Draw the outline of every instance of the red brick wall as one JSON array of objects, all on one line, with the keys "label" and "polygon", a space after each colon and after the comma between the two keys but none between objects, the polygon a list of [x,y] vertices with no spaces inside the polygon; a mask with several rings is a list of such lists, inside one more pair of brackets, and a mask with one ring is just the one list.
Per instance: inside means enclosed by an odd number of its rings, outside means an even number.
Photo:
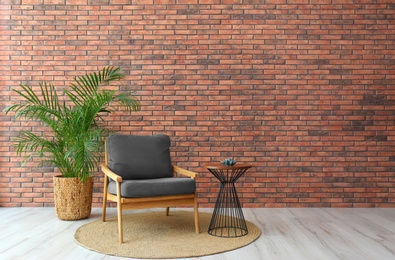
[{"label": "red brick wall", "polygon": [[[239,194],[245,207],[395,207],[395,4],[387,0],[212,0],[156,0],[152,1],[108,0],[7,0],[0,3],[1,110],[16,99],[11,89],[22,83],[37,86],[41,80],[51,81],[61,89],[75,76],[109,65],[120,66],[129,76],[119,84],[121,90],[135,90],[142,103],[142,111],[129,115],[121,111],[106,120],[111,128],[122,133],[144,134],[165,133],[172,137],[174,161],[179,165],[201,173],[198,186],[201,207],[213,206],[219,184],[204,168],[205,163],[229,157],[255,165],[238,184]],[[0,116],[0,206],[52,206],[52,168],[38,168],[34,162],[19,166],[21,159],[11,150],[12,140],[20,129],[45,130],[41,125],[29,122],[14,122],[2,112]],[[98,171],[93,206],[100,206],[101,176]]]}]

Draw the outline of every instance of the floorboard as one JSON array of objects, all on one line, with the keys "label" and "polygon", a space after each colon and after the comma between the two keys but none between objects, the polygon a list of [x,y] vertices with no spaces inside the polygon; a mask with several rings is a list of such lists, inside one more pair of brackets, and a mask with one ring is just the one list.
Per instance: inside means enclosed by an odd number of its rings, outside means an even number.
[{"label": "floorboard", "polygon": [[[337,259],[346,260],[364,259],[385,260],[395,260],[395,208],[346,208],[261,208],[259,209],[244,209],[244,214],[246,219],[256,224],[262,231],[261,237],[253,243],[240,249],[216,255],[187,259],[214,260],[240,260],[281,259],[304,260],[308,259],[333,260]],[[72,260],[83,259],[101,260],[100,259],[112,260],[131,259],[105,255],[88,250],[76,244],[73,237],[77,228],[86,223],[100,219],[101,209],[94,208],[89,219],[78,221],[62,221],[56,218],[54,208],[0,208],[0,259],[4,260],[13,259],[68,259]],[[116,210],[112,208],[108,210],[108,216],[116,216]],[[202,212],[211,212],[213,209],[201,209]]]}]

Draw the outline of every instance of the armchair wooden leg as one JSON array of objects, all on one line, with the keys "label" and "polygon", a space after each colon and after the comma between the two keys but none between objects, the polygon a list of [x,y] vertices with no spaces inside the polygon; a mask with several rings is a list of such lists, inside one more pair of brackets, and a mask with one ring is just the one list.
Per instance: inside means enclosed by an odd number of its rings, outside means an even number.
[{"label": "armchair wooden leg", "polygon": [[200,232],[199,219],[198,206],[197,197],[195,197],[194,202],[194,212],[195,228],[196,234],[199,234]]},{"label": "armchair wooden leg", "polygon": [[106,198],[103,198],[102,214],[102,222],[105,222],[106,220]]},{"label": "armchair wooden leg", "polygon": [[166,207],[166,216],[169,216],[169,211],[170,207]]},{"label": "armchair wooden leg", "polygon": [[119,241],[120,244],[124,243],[123,242],[123,235],[122,218],[122,210],[121,195],[121,191],[120,184],[121,183],[117,182],[117,207],[118,223]]},{"label": "armchair wooden leg", "polygon": [[123,234],[122,217],[122,205],[119,203],[117,206],[118,222],[119,241],[120,244],[124,243],[123,242]]},{"label": "armchair wooden leg", "polygon": [[106,208],[107,200],[108,184],[108,179],[105,175],[104,188],[103,193],[103,197],[102,214],[102,222],[105,222],[106,218]]}]

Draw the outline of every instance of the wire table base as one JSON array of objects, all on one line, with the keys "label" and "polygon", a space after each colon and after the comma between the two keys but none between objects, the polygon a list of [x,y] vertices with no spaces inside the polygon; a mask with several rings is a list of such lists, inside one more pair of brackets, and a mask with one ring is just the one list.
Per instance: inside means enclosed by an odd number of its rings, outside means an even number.
[{"label": "wire table base", "polygon": [[242,210],[241,204],[237,195],[235,183],[251,166],[247,165],[238,167],[234,166],[230,166],[208,165],[207,168],[221,183],[220,188],[208,230],[208,234],[220,237],[240,237],[248,234],[248,230]]}]

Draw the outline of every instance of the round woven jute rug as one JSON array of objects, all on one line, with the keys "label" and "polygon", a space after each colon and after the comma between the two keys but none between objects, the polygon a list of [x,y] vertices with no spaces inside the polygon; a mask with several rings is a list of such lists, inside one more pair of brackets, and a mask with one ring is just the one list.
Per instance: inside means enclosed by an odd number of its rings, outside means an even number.
[{"label": "round woven jute rug", "polygon": [[78,244],[88,249],[104,254],[125,257],[153,259],[184,258],[215,254],[232,250],[248,245],[257,239],[261,233],[259,228],[247,220],[248,234],[244,236],[235,238],[226,238],[209,235],[207,231],[211,217],[210,213],[199,213],[200,235],[195,234],[193,212],[173,210],[175,211],[170,211],[170,215],[166,217],[165,212],[152,212],[123,214],[124,241],[123,245],[118,243],[117,217],[110,218],[103,222],[100,220],[81,226],[75,233],[75,239]]}]

